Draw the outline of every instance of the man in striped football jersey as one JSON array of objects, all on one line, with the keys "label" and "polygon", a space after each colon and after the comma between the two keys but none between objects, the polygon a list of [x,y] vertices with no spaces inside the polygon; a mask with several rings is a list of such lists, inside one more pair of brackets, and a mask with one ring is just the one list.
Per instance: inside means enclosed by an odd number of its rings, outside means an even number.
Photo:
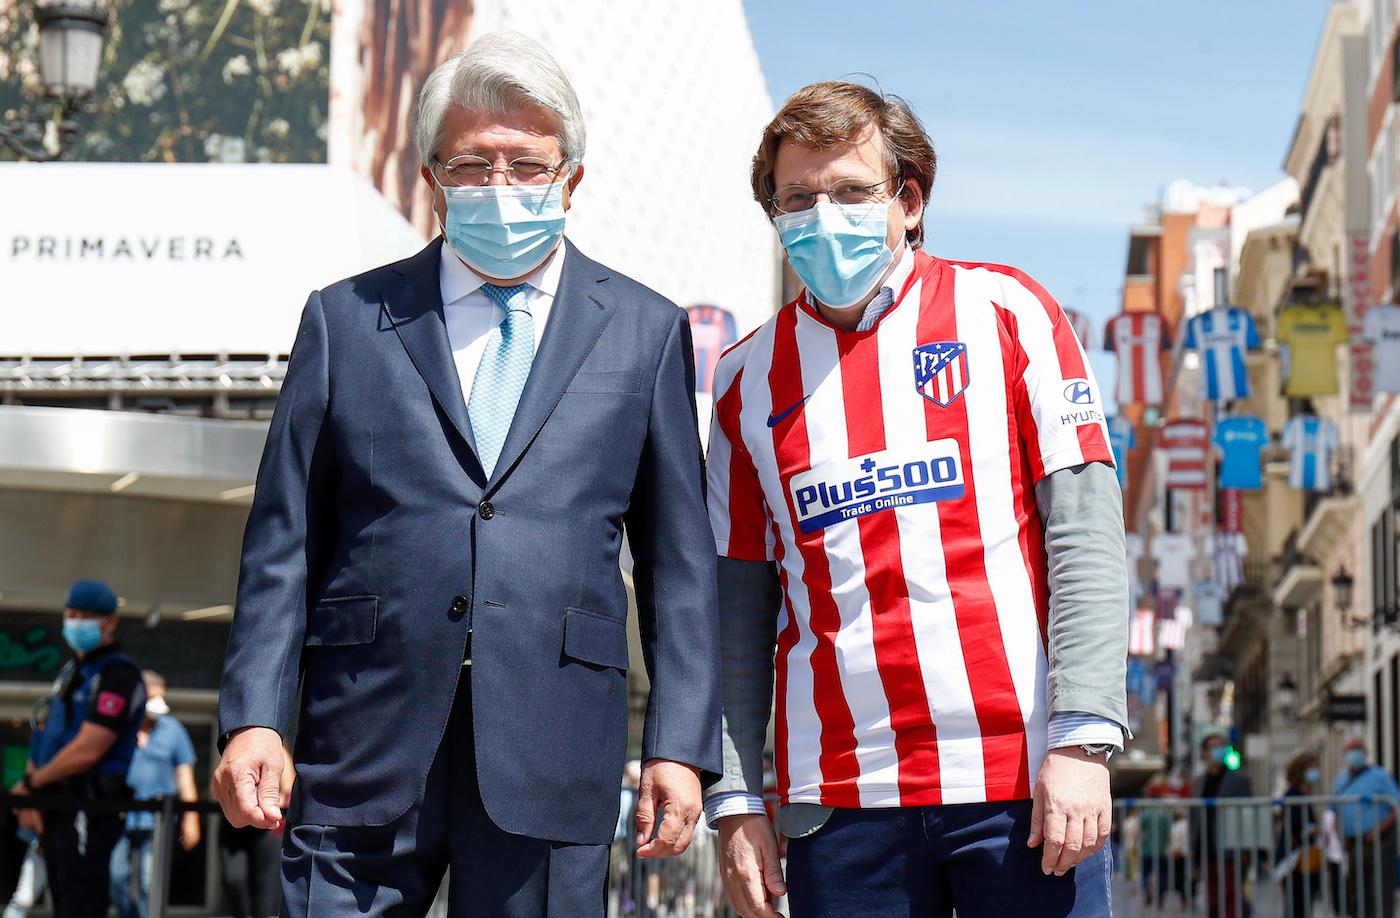
[{"label": "man in striped football jersey", "polygon": [[[841,915],[1092,916],[1108,915],[1109,754],[1123,744],[1126,727],[1127,580],[1121,503],[1097,385],[1065,313],[1038,283],[1012,267],[941,260],[922,252],[922,217],[936,168],[931,142],[906,103],[851,83],[818,83],[797,92],[767,128],[753,165],[753,187],[805,288],[798,298],[720,358],[709,460],[709,509],[718,544],[725,698],[725,775],[707,792],[707,815],[721,830],[726,888],[744,916],[774,916],[772,901],[786,892],[794,918]],[[789,837],[787,879],[779,869],[777,840],[762,807],[762,753],[774,692],[781,829]]]}]

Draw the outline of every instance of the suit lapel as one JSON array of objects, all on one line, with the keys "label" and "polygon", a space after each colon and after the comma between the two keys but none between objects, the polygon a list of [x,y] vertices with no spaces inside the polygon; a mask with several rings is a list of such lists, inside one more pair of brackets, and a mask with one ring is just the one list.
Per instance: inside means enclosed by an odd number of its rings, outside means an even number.
[{"label": "suit lapel", "polygon": [[394,269],[402,281],[397,288],[386,289],[382,301],[383,311],[438,405],[463,441],[470,457],[469,473],[480,482],[486,478],[475,452],[463,394],[446,329],[440,286],[440,256],[442,241],[440,236],[418,254]]},{"label": "suit lapel", "polygon": [[551,306],[548,322],[519,403],[487,490],[488,495],[496,489],[537,435],[611,319],[612,309],[601,294],[602,284],[609,276],[605,268],[584,256],[565,239],[566,257],[557,294]]}]

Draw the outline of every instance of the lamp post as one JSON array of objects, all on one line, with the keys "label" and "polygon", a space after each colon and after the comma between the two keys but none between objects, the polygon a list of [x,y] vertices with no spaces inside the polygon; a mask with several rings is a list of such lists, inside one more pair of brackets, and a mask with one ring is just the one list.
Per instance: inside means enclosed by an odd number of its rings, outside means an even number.
[{"label": "lamp post", "polygon": [[26,160],[47,161],[59,159],[76,134],[77,127],[73,117],[96,88],[108,29],[109,13],[99,0],[59,0],[37,7],[35,14],[39,30],[39,68],[47,95],[57,103],[51,119],[30,118],[11,123],[0,123],[0,142]]}]

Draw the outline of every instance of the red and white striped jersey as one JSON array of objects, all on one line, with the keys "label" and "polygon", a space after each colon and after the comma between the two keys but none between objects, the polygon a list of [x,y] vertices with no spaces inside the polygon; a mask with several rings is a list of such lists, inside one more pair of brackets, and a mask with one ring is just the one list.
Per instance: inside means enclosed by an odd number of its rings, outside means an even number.
[{"label": "red and white striped jersey", "polygon": [[1073,309],[1064,309],[1065,314],[1082,347],[1087,351],[1093,348],[1093,328],[1092,323],[1088,315],[1079,310]]},{"label": "red and white striped jersey", "polygon": [[708,471],[710,514],[721,556],[778,562],[784,595],[777,642],[776,761],[782,800],[850,807],[889,807],[1026,799],[1045,753],[1048,585],[1035,483],[1053,471],[1093,461],[1112,462],[1099,395],[1084,355],[1058,304],[1033,280],[1012,268],[944,261],[916,251],[912,270],[894,306],[867,332],[838,332],[800,297],[724,355],[717,370]]},{"label": "red and white striped jersey", "polygon": [[1179,418],[1167,421],[1163,426],[1159,435],[1159,447],[1166,452],[1168,459],[1166,486],[1170,488],[1203,489],[1207,483],[1206,461],[1209,444],[1208,428],[1205,422],[1199,419]]},{"label": "red and white striped jersey", "polygon": [[1172,347],[1168,324],[1160,314],[1148,312],[1122,313],[1107,323],[1105,334],[1105,349],[1114,353],[1118,359],[1117,402],[1155,406],[1160,405],[1164,397],[1163,370],[1160,353]]}]

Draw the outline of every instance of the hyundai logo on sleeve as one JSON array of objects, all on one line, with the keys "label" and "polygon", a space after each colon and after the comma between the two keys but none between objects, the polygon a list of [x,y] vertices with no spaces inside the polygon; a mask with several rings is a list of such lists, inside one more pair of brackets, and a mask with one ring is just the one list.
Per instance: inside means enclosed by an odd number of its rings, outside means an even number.
[{"label": "hyundai logo on sleeve", "polygon": [[1063,392],[1065,400],[1073,404],[1088,405],[1095,401],[1092,389],[1087,379],[1071,380]]}]

